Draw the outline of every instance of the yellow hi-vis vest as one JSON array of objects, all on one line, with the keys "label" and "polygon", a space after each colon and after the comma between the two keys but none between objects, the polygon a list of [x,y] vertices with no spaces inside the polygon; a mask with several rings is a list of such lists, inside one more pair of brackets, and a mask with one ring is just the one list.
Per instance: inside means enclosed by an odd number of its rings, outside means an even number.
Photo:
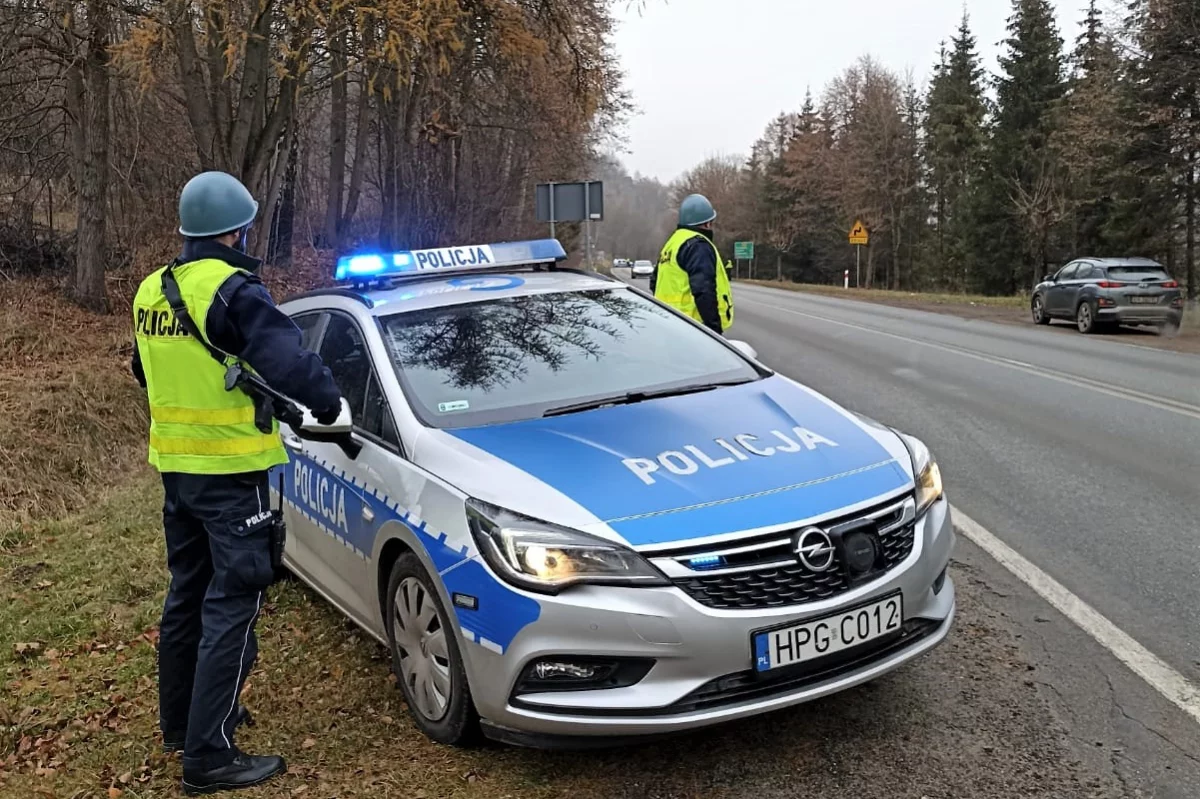
[{"label": "yellow hi-vis vest", "polygon": [[733,324],[734,316],[731,288],[726,268],[714,243],[701,233],[681,228],[676,230],[663,247],[658,263],[655,290],[655,297],[698,321],[702,321],[692,294],[688,276],[677,260],[678,252],[685,242],[699,236],[712,246],[716,260],[716,282],[718,309],[723,329],[727,329]]},{"label": "yellow hi-vis vest", "polygon": [[[280,439],[276,422],[271,434],[263,434],[254,424],[254,405],[249,395],[239,389],[225,391],[225,369],[202,344],[187,333],[177,321],[162,290],[161,281],[165,266],[143,280],[133,300],[133,317],[135,337],[146,380],[151,422],[149,441],[149,462],[161,472],[200,474],[230,474],[262,471],[289,461]],[[199,331],[207,340],[206,323],[208,311],[221,285],[239,270],[218,259],[205,259],[177,266],[173,269],[182,299]]]}]

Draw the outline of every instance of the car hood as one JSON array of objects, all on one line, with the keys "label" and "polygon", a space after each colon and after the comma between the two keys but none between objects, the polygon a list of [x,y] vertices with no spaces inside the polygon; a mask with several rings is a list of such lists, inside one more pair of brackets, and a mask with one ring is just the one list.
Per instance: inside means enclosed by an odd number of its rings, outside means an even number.
[{"label": "car hood", "polygon": [[[595,523],[636,548],[646,548],[720,538],[729,534],[795,523],[840,511],[860,508],[912,486],[911,464],[896,434],[862,420],[819,394],[778,375],[755,382],[711,391],[522,422],[436,431],[443,444],[438,460],[468,478],[451,480],[463,491],[543,519],[589,529]],[[429,463],[446,480],[453,476]],[[462,468],[472,458],[475,468]],[[541,493],[542,502],[529,493]]]}]

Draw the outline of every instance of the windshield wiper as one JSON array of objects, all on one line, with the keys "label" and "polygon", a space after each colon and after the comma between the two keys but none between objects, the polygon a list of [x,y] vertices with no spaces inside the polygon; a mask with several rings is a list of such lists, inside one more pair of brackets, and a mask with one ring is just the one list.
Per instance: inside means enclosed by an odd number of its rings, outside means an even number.
[{"label": "windshield wiper", "polygon": [[653,399],[699,393],[725,387],[740,385],[754,381],[759,378],[745,378],[735,380],[696,384],[679,387],[646,391],[637,391],[550,408],[542,414],[543,418],[574,413],[622,404],[633,404]]}]

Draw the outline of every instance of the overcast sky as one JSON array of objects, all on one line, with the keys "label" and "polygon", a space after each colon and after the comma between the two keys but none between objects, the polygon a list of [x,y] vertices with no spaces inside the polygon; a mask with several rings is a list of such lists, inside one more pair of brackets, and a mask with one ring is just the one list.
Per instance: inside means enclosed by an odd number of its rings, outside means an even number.
[{"label": "overcast sky", "polygon": [[[799,109],[808,85],[817,98],[825,84],[865,53],[902,75],[908,69],[923,86],[937,58],[939,43],[955,32],[964,7],[963,0],[697,0],[647,0],[641,13],[627,9],[627,0],[614,0],[621,23],[614,41],[638,112],[627,128],[627,152],[619,154],[629,169],[668,182],[710,155],[746,154],[767,124],[779,111]],[[1012,0],[969,0],[967,5],[985,68],[994,71]],[[1060,32],[1069,48],[1075,40],[1087,0],[1055,0]]]}]

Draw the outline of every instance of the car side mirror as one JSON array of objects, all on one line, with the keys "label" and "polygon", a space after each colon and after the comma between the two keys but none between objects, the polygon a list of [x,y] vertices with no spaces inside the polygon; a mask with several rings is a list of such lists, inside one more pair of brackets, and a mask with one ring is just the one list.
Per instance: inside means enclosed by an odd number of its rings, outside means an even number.
[{"label": "car side mirror", "polygon": [[752,360],[757,360],[757,352],[749,343],[739,340],[729,340],[728,343],[746,357]]},{"label": "car side mirror", "polygon": [[341,409],[337,418],[332,424],[323,425],[318,422],[307,407],[298,406],[303,417],[297,433],[301,438],[313,441],[332,443],[340,447],[350,460],[356,459],[361,450],[361,445],[352,437],[353,421],[351,411],[347,400],[343,397],[341,401]]},{"label": "car side mirror", "polygon": [[332,424],[323,425],[318,422],[308,408],[301,408],[303,417],[300,427],[301,431],[325,436],[349,434],[352,430],[353,424],[351,411],[347,400],[343,397],[341,401],[341,409],[338,417]]}]

